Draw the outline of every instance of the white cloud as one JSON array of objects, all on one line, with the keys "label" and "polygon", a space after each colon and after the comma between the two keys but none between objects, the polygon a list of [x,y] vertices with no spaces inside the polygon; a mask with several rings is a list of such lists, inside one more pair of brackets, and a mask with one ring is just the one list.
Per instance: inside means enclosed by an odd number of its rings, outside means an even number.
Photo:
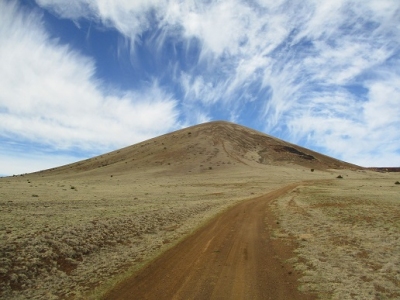
[{"label": "white cloud", "polygon": [[237,1],[223,1],[219,2],[212,2],[198,9],[182,13],[182,25],[185,31],[185,35],[190,38],[194,36],[201,40],[206,51],[218,56],[222,55],[225,51],[234,55],[240,51],[239,45],[246,42],[246,32],[249,28],[250,24],[252,12],[250,8]]},{"label": "white cloud", "polygon": [[369,101],[364,104],[364,113],[365,123],[367,123],[371,131],[378,129],[384,129],[392,127],[400,129],[400,76],[395,77],[390,75],[385,80],[372,82],[368,84],[369,92]]},{"label": "white cloud", "polygon": [[334,156],[350,162],[364,166],[400,166],[400,133],[398,129],[400,125],[400,109],[398,103],[400,103],[399,78],[384,73],[381,79],[367,85],[369,92],[367,101],[362,102],[344,90],[322,94],[315,94],[310,97],[311,101],[306,104],[296,106],[292,114],[286,116],[286,123],[289,127],[295,142],[307,137],[307,146],[315,145]]},{"label": "white cloud", "polygon": [[85,0],[63,1],[45,0],[37,0],[36,2],[41,6],[53,11],[57,14],[65,18],[76,20],[84,18],[100,22],[109,27],[114,27],[122,33],[127,36],[133,37],[138,34],[147,29],[151,26],[146,14],[142,12],[147,12],[156,5],[161,5],[163,1],[155,0],[134,0],[136,1],[124,0],[115,1],[109,0],[99,0],[95,1]]},{"label": "white cloud", "polygon": [[131,91],[123,92],[104,89],[95,76],[95,64],[92,59],[83,56],[67,46],[58,45],[56,41],[50,39],[42,25],[40,15],[21,11],[15,2],[0,2],[0,63],[1,67],[0,72],[0,135],[30,141],[43,143],[55,149],[78,147],[82,149],[108,149],[131,144],[163,133],[176,127],[178,115],[176,107],[177,102],[172,96],[166,93],[155,83],[140,91]]},{"label": "white cloud", "polygon": [[[189,69],[181,70],[174,64],[173,78],[183,91],[182,113],[189,123],[195,120],[212,118],[214,109],[225,109],[232,120],[240,119],[241,110],[250,101],[255,101],[260,108],[257,117],[265,120],[263,127],[268,132],[291,137],[292,141],[302,141],[308,137],[308,146],[318,145],[327,152],[347,160],[366,162],[375,161],[377,152],[390,158],[389,162],[400,155],[392,141],[398,141],[400,136],[395,129],[400,118],[397,109],[391,109],[397,101],[399,75],[393,71],[395,66],[385,69],[389,59],[400,54],[400,23],[399,19],[400,3],[396,0],[368,1],[339,0],[279,1],[262,0],[254,1],[227,0],[215,2],[205,1],[160,0],[142,1],[81,0],[73,1],[37,0],[39,4],[63,17],[74,19],[87,18],[117,29],[133,43],[143,31],[155,29],[162,33],[153,37],[149,46],[161,52],[166,41],[186,43],[189,47],[194,39],[199,47],[200,57]],[[82,75],[83,82],[93,76],[93,61],[82,60],[89,74]],[[121,111],[130,111],[124,108],[136,94],[131,93],[121,98]],[[359,94],[345,90],[350,85],[363,86],[367,93]],[[90,88],[107,102],[110,96],[102,95],[90,78]],[[162,95],[168,105],[175,101],[169,95]],[[258,94],[251,90],[255,86],[267,92]],[[190,115],[194,109],[199,113],[197,119]],[[385,119],[384,115],[390,116],[390,125]],[[382,114],[378,117],[373,114],[378,111]],[[387,74],[379,73],[384,68]],[[175,110],[167,105],[171,113]],[[127,116],[124,123],[130,123]],[[82,94],[88,89],[83,87]]]}]

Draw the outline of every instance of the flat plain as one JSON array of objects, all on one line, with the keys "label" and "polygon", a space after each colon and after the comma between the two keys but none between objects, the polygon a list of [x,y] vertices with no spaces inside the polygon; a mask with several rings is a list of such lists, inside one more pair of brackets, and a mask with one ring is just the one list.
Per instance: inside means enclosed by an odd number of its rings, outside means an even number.
[{"label": "flat plain", "polygon": [[400,216],[399,205],[400,186],[394,183],[400,179],[398,173],[380,173],[347,164],[234,124],[223,122],[215,122],[189,128],[81,162],[45,171],[0,179],[0,297],[6,299],[100,299],[133,278],[166,253],[182,246],[185,240],[196,235],[216,218],[237,206],[293,184],[293,188],[271,199],[263,209],[265,228],[271,241],[292,249],[284,254],[276,253],[274,259],[293,274],[295,289],[298,293],[324,299],[398,299],[400,295]]}]

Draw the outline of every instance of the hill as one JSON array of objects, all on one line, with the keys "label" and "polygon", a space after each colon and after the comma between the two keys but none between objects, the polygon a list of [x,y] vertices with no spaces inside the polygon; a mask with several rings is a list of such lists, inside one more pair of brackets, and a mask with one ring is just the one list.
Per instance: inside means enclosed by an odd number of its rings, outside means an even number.
[{"label": "hill", "polygon": [[234,165],[238,165],[252,167],[294,165],[321,170],[332,169],[361,169],[358,166],[344,162],[287,142],[243,126],[223,121],[215,121],[187,128],[170,133],[121,149],[102,155],[72,164],[46,171],[43,175],[71,174],[75,176],[79,173],[86,172],[93,174],[111,173],[138,172],[145,169],[162,174],[170,174],[201,173],[213,168],[228,168]]}]

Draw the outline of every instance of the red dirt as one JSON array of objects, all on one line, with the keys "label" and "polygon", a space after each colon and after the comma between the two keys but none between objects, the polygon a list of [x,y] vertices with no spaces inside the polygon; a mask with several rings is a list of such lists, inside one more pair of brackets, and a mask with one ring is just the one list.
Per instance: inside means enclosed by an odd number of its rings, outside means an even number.
[{"label": "red dirt", "polygon": [[282,261],[293,255],[291,251],[293,247],[280,240],[271,239],[271,226],[277,226],[276,221],[268,205],[275,199],[295,188],[299,184],[291,184],[260,197],[242,202],[217,217],[175,247],[169,250],[136,274],[115,288],[106,295],[105,299],[245,299],[315,299],[315,296],[303,294],[298,291],[298,274]]}]

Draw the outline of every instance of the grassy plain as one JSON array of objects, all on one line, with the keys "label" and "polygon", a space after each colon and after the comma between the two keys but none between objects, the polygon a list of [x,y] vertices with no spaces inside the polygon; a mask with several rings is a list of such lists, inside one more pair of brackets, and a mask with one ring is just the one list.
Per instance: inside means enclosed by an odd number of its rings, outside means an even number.
[{"label": "grassy plain", "polygon": [[304,274],[301,280],[301,289],[310,292],[317,292],[321,299],[400,299],[400,187],[394,183],[399,178],[398,174],[381,173],[369,172],[343,172],[343,179],[324,182],[298,188],[291,193],[275,202],[274,208],[278,216],[281,228],[276,233],[276,237],[282,239],[296,239],[300,247],[296,250],[297,256],[288,261],[296,269]]},{"label": "grassy plain", "polygon": [[284,167],[264,168],[246,168],[233,166],[227,169],[212,169],[200,174],[187,174],[179,176],[159,176],[156,168],[151,172],[140,172],[136,174],[116,173],[112,176],[104,174],[87,178],[76,178],[72,176],[44,176],[39,173],[0,179],[0,208],[1,212],[0,229],[0,283],[1,295],[5,298],[21,299],[25,297],[40,299],[64,298],[85,299],[97,288],[93,295],[97,297],[107,288],[189,234],[207,220],[235,203],[261,195],[300,178],[333,178],[332,174],[325,172],[311,172],[303,168]]}]

